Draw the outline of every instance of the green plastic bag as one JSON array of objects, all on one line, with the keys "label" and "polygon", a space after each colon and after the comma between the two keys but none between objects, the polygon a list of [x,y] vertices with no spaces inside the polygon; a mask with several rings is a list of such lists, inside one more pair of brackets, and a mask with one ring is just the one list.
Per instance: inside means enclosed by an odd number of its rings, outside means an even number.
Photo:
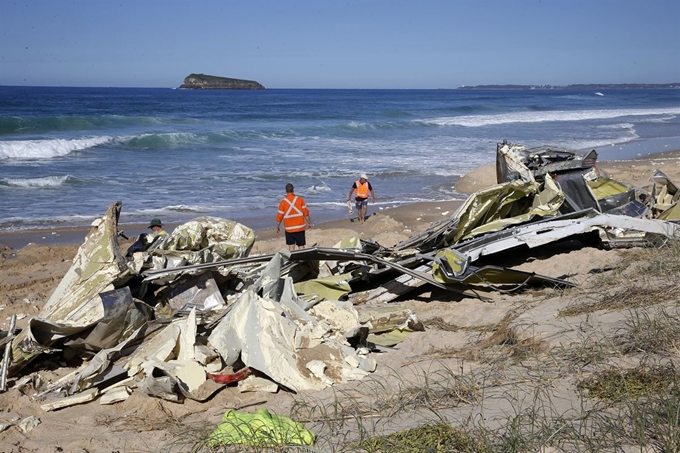
[{"label": "green plastic bag", "polygon": [[258,447],[269,447],[291,445],[313,445],[316,436],[313,432],[308,430],[301,424],[287,417],[270,413],[266,408],[256,410],[253,414],[229,410],[223,415],[222,421],[210,435],[209,444],[213,446],[239,444]]}]

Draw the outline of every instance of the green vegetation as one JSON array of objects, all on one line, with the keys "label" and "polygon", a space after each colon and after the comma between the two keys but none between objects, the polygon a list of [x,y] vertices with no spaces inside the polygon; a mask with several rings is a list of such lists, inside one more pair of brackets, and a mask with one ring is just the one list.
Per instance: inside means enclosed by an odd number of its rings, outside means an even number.
[{"label": "green vegetation", "polygon": [[587,397],[613,401],[633,399],[665,392],[676,393],[680,392],[680,377],[672,365],[663,367],[647,367],[643,366],[628,370],[613,369],[600,371],[578,383],[576,388],[580,391],[585,392]]},{"label": "green vegetation", "polygon": [[372,453],[442,453],[446,452],[493,453],[490,449],[478,441],[473,439],[470,435],[455,428],[446,423],[441,423],[430,424],[384,436],[378,436],[363,440],[357,444],[361,450]]}]

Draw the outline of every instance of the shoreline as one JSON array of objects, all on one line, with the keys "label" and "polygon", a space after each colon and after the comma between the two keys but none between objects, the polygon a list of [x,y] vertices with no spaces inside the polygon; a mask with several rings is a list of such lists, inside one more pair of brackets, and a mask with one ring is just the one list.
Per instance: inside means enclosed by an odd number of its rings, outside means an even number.
[{"label": "shoreline", "polygon": [[[414,233],[429,226],[433,222],[442,218],[442,214],[446,212],[450,214],[465,201],[465,198],[440,201],[429,201],[413,203],[386,208],[377,208],[373,205],[369,205],[369,226],[373,216],[386,215],[403,224],[405,228]],[[632,180],[632,184],[637,186],[644,185],[654,169],[662,166],[665,160],[680,161],[680,149],[653,152],[627,159],[598,160],[597,166],[606,171],[615,179],[625,179]],[[14,250],[19,250],[30,244],[52,246],[63,245],[82,244],[90,228],[82,225],[82,227],[64,227],[49,229],[26,230],[13,232],[0,232],[0,246],[8,247]],[[496,183],[495,163],[485,165],[461,177],[457,182],[452,184],[457,192],[467,195]],[[315,224],[315,229],[346,228],[362,234],[362,228],[345,212],[344,216],[340,214],[337,218],[327,219]],[[147,231],[146,224],[119,224],[119,230],[131,239]],[[278,238],[274,228],[254,229],[258,241],[270,241]],[[169,223],[163,226],[170,232],[181,223]],[[669,175],[674,181],[680,179]],[[272,226],[274,223],[274,215],[272,215]],[[314,222],[314,212],[311,218]],[[241,223],[238,219],[231,219]]]},{"label": "shoreline", "polygon": [[[453,213],[455,209],[462,204],[465,200],[446,200],[444,201],[430,201],[413,203],[389,208],[381,208],[375,209],[370,205],[366,225],[359,225],[355,217],[347,214],[343,217],[314,223],[314,227],[309,233],[315,230],[344,229],[351,230],[359,234],[369,230],[379,217],[388,217],[402,224],[406,230],[410,230],[414,233],[421,229],[426,228],[431,223]],[[4,246],[15,250],[19,250],[31,244],[51,246],[82,244],[90,228],[86,227],[73,227],[69,228],[58,228],[46,230],[33,230],[17,232],[6,232],[0,233],[0,248]],[[283,243],[283,233],[277,235],[274,227],[255,230],[256,242],[269,241],[278,239]],[[119,229],[131,240],[140,234],[148,232],[145,224],[119,225]],[[181,223],[164,223],[164,228],[170,233]],[[309,235],[308,242],[313,239],[313,234]]]}]

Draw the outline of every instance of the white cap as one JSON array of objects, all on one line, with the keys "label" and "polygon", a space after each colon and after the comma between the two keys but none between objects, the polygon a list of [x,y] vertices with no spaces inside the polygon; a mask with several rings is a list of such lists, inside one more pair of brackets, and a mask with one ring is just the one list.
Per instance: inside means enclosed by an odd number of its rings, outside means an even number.
[{"label": "white cap", "polygon": [[368,179],[366,174],[364,173],[360,175],[360,178],[367,179]]}]

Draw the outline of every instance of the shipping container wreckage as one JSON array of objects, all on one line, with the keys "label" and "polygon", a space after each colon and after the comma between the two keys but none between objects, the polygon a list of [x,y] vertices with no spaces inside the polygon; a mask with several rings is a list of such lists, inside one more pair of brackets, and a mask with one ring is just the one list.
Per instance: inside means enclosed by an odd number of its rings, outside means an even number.
[{"label": "shipping container wreckage", "polygon": [[[2,332],[2,391],[10,377],[14,388],[33,388],[47,411],[98,399],[103,405],[125,400],[135,388],[155,397],[177,402],[187,398],[203,402],[229,383],[260,391],[317,389],[365,377],[376,369],[375,350],[387,351],[412,330],[423,330],[415,313],[390,302],[416,288],[428,286],[450,291],[458,298],[471,297],[486,300],[477,289],[512,291],[535,285],[558,287],[575,286],[569,280],[502,267],[503,251],[535,248],[586,237],[602,248],[661,245],[680,236],[679,188],[657,169],[647,188],[633,188],[612,179],[596,168],[597,152],[583,154],[550,147],[528,148],[505,141],[497,146],[497,185],[472,194],[453,215],[389,248],[372,241],[345,237],[334,247],[315,247],[266,255],[249,255],[256,236],[250,228],[231,220],[207,217],[192,220],[126,256],[120,249],[118,223],[122,204],[116,201],[92,226],[71,267],[38,315],[21,332]],[[79,369],[48,385],[38,385],[34,373],[23,374],[28,364],[44,355],[77,354],[85,360]]]}]

